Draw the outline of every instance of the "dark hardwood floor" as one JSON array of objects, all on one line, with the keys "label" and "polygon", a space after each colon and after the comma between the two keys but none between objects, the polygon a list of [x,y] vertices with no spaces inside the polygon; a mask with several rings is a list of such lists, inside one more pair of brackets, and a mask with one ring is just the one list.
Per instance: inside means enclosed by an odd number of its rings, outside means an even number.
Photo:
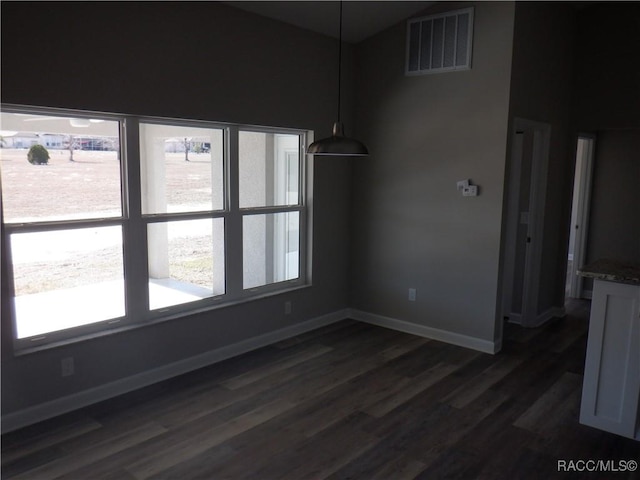
[{"label": "dark hardwood floor", "polygon": [[345,321],[81,410],[2,436],[2,479],[10,479],[228,479],[444,479],[590,478],[639,479],[638,472],[558,472],[558,461],[601,460],[640,460],[640,443],[578,424],[578,419],[589,307],[588,302],[573,302],[566,317],[534,331],[506,324],[503,353],[490,355],[357,322]]}]

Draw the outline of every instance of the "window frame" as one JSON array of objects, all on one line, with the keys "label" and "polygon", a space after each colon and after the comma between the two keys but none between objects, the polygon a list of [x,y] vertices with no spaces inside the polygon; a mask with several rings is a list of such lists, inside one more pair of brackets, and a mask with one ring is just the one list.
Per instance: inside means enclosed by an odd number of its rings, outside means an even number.
[{"label": "window frame", "polygon": [[[269,296],[276,295],[311,285],[311,172],[312,157],[306,155],[306,142],[314,134],[306,130],[151,116],[138,116],[81,110],[2,104],[0,110],[4,113],[12,113],[119,121],[120,139],[121,216],[83,220],[62,220],[22,223],[6,223],[2,215],[2,240],[5,244],[8,302],[11,319],[14,354],[23,354],[176,319]],[[47,333],[33,337],[17,338],[17,323],[14,300],[15,296],[12,255],[9,238],[12,233],[38,232],[87,226],[106,226],[121,225],[123,240],[123,256],[125,316]],[[216,129],[223,131],[223,208],[219,210],[142,214],[142,201],[140,127],[143,123]],[[225,293],[189,302],[151,310],[149,304],[149,289],[147,227],[150,223],[222,218],[224,222],[224,263]],[[298,178],[298,203],[294,205],[239,208],[239,151],[238,144],[240,131],[297,135],[299,139]],[[297,278],[244,289],[243,284],[242,219],[248,215],[289,212],[299,212],[299,261]]]},{"label": "window frame", "polygon": [[[218,129],[222,130],[223,134],[222,174],[224,191],[222,209],[184,212],[142,213],[142,190],[141,183],[142,179],[141,170],[143,160],[140,156],[141,150],[138,144],[136,152],[138,156],[137,167],[139,179],[137,183],[140,203],[140,215],[135,217],[134,222],[141,222],[137,227],[140,232],[141,252],[145,262],[144,269],[146,281],[140,291],[139,299],[141,303],[137,307],[141,314],[150,320],[161,319],[166,316],[186,315],[196,311],[202,311],[202,307],[215,306],[222,304],[228,299],[228,289],[226,283],[228,268],[226,255],[228,246],[227,235],[227,219],[229,211],[228,193],[230,189],[228,176],[230,160],[228,156],[228,133],[229,125],[215,122],[155,117],[136,117],[136,124],[138,131],[137,141],[140,142],[139,128],[141,124]],[[213,219],[222,218],[224,222],[225,234],[224,247],[225,293],[185,303],[168,306],[151,310],[149,303],[148,240],[148,225],[156,223],[168,223],[178,221]]]},{"label": "window frame", "polygon": [[[306,132],[298,133],[282,129],[239,125],[235,132],[236,136],[241,131],[277,134],[289,133],[294,134],[299,134],[299,143],[298,147],[299,155],[298,188],[298,203],[294,205],[283,205],[244,207],[239,207],[239,195],[231,201],[237,206],[239,218],[235,219],[240,225],[241,231],[243,219],[247,216],[295,212],[299,212],[299,241],[300,249],[298,278],[270,283],[245,289],[243,285],[242,270],[243,266],[240,262],[240,277],[239,282],[243,292],[242,298],[246,298],[256,294],[278,291],[283,286],[296,286],[307,277],[307,267],[305,246],[307,242],[302,234],[307,231],[307,212],[305,199],[307,199],[306,164]],[[233,163],[239,168],[239,151],[234,151],[235,157]],[[240,187],[238,178],[238,194]],[[240,246],[243,238],[239,238]]]},{"label": "window frame", "polygon": [[[125,315],[88,324],[29,337],[17,338],[17,320],[14,300],[15,296],[14,275],[10,237],[13,233],[38,233],[58,230],[113,226],[120,226],[122,230],[123,262],[123,281],[126,286],[127,270],[127,255],[124,248],[127,236],[127,221],[129,217],[129,203],[125,200],[130,197],[129,186],[126,175],[129,170],[127,155],[125,117],[117,114],[41,107],[10,105],[2,104],[1,111],[7,113],[78,118],[83,119],[99,119],[119,122],[120,150],[120,194],[121,212],[120,216],[64,220],[50,220],[27,222],[5,222],[3,209],[2,218],[2,240],[7,258],[6,266],[8,281],[7,290],[9,294],[9,309],[11,320],[13,346],[15,353],[38,350],[43,346],[54,346],[67,343],[70,337],[85,337],[120,330],[127,322],[127,311],[129,296],[125,285]],[[78,333],[73,335],[68,334],[71,330]]]}]

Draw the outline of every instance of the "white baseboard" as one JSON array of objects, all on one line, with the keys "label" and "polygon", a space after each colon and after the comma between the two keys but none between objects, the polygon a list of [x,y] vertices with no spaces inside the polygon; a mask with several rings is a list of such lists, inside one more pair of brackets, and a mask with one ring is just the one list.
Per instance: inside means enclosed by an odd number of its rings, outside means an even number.
[{"label": "white baseboard", "polygon": [[522,323],[521,318],[522,320],[522,315],[518,314],[510,313],[508,317],[508,323],[517,324],[517,325],[521,325]]},{"label": "white baseboard", "polygon": [[566,312],[564,307],[552,307],[537,316],[535,325],[532,325],[533,328],[541,326],[548,321],[553,318],[561,318],[565,316]]},{"label": "white baseboard", "polygon": [[257,336],[192,357],[99,386],[2,416],[1,421],[2,432],[6,433],[101,401],[139,389],[248,352],[351,317],[347,308],[303,322],[295,325]]},{"label": "white baseboard", "polygon": [[501,348],[501,341],[494,342],[370,313],[351,309],[344,309],[288,327],[254,337],[198,355],[70,395],[4,415],[1,419],[1,430],[5,433],[85,407],[195,370],[304,333],[348,318],[399,331],[456,345],[491,354],[497,353]]},{"label": "white baseboard", "polygon": [[[564,307],[552,307],[544,312],[538,315],[533,323],[528,325],[524,325],[525,328],[536,328],[542,325],[551,319],[556,317],[561,318],[565,316],[566,312]],[[510,313],[508,322],[513,324],[522,325],[522,317],[520,314],[516,314]]]},{"label": "white baseboard", "polygon": [[415,335],[440,341],[468,348],[486,353],[495,354],[501,349],[501,342],[494,342],[448,331],[425,326],[405,321],[379,315],[353,309],[349,310],[350,318],[367,323]]}]

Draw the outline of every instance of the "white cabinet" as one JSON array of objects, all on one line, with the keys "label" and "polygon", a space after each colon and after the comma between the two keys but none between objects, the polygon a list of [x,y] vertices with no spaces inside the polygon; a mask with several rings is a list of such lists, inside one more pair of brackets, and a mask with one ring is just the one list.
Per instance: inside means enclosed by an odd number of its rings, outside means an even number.
[{"label": "white cabinet", "polygon": [[580,416],[580,423],[640,441],[640,286],[595,279],[593,292]]}]

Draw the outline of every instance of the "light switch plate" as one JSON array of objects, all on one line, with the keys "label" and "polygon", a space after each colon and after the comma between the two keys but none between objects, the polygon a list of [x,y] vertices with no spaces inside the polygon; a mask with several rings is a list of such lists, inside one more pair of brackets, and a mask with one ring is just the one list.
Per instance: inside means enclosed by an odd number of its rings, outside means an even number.
[{"label": "light switch plate", "polygon": [[457,182],[457,188],[458,190],[462,190],[470,185],[468,178],[467,180],[462,180]]}]

